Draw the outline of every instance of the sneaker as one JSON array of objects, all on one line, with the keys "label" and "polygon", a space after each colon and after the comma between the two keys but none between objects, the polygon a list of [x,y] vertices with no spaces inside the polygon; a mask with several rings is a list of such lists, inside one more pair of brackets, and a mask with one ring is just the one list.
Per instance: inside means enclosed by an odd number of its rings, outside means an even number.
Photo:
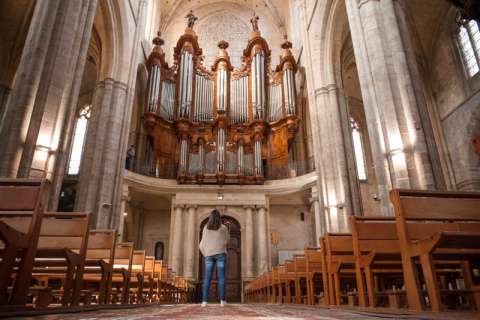
[{"label": "sneaker", "polygon": [[207,302],[202,302],[201,305],[201,307],[206,307],[207,306]]},{"label": "sneaker", "polygon": [[224,300],[222,300],[220,303],[221,306],[223,307],[228,303]]}]

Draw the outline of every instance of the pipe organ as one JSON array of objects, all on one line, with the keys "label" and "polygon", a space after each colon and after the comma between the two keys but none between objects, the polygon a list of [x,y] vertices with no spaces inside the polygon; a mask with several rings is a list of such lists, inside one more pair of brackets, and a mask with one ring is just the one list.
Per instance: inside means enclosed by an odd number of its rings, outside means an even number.
[{"label": "pipe organ", "polygon": [[295,74],[297,67],[291,51],[291,42],[285,41],[279,65],[274,69],[270,69],[270,49],[255,24],[243,55],[243,65],[237,69],[232,68],[227,50],[229,44],[223,40],[218,44],[219,52],[213,66],[209,69],[203,65],[202,55],[193,26],[189,25],[174,47],[174,61],[172,66],[167,65],[162,47],[163,41],[159,36],[154,39],[154,47],[148,59],[149,82],[144,117],[144,123],[150,138],[155,176],[162,178],[176,177],[179,183],[202,184],[259,184],[268,179],[278,179],[289,177],[288,151],[298,131],[299,119],[296,114]]}]

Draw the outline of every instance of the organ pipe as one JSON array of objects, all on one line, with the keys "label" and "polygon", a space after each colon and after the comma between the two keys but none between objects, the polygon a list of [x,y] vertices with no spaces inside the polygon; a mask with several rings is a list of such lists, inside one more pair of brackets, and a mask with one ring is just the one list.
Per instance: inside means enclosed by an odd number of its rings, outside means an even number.
[{"label": "organ pipe", "polygon": [[[149,74],[144,118],[148,134],[155,142],[155,150],[152,150],[152,168],[154,163],[161,177],[166,177],[168,171],[160,168],[178,168],[176,173],[179,183],[225,183],[256,184],[264,182],[264,176],[268,174],[270,178],[284,178],[288,168],[288,161],[284,161],[288,148],[295,136],[299,120],[295,115],[296,104],[295,81],[296,63],[290,49],[292,44],[287,41],[282,45],[283,50],[279,65],[274,68],[270,67],[270,48],[255,27],[242,57],[243,65],[236,70],[232,68],[225,41],[218,42],[220,50],[212,68],[202,64],[202,50],[191,26],[179,40],[174,50],[176,65],[169,67],[160,48],[161,39],[156,39],[154,48],[148,60]],[[265,138],[265,154],[278,154],[279,157],[267,158],[264,165],[262,157],[262,142]],[[198,143],[196,152],[190,153],[190,137]],[[227,149],[227,146],[237,144],[236,150]],[[221,116],[216,118],[217,110]]]},{"label": "organ pipe", "polygon": [[160,75],[160,66],[158,65],[153,65],[151,69],[151,72],[149,81],[148,102],[148,111],[154,113],[158,112],[157,111],[157,102],[159,97],[160,85],[160,80],[161,82]]},{"label": "organ pipe", "polygon": [[187,139],[182,139],[181,143],[180,156],[180,164],[179,169],[180,173],[186,173],[187,168],[188,154],[188,143]]},{"label": "organ pipe", "polygon": [[217,140],[218,144],[218,159],[217,157],[218,165],[218,172],[224,172],[225,154],[225,133],[224,128],[219,128],[218,131],[218,136]]},{"label": "organ pipe", "polygon": [[238,169],[238,173],[241,175],[245,174],[244,163],[244,148],[243,143],[239,143],[238,146],[237,155],[238,159],[237,163]]},{"label": "organ pipe", "polygon": [[254,164],[255,168],[255,175],[258,176],[262,176],[262,168],[261,149],[261,144],[260,139],[256,138],[254,144],[254,154],[255,160]]}]

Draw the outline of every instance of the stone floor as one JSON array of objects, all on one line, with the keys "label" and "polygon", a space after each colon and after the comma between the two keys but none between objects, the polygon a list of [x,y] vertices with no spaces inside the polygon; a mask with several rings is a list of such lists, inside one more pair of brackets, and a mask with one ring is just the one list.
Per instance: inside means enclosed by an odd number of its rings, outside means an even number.
[{"label": "stone floor", "polygon": [[138,320],[143,319],[147,320],[160,319],[168,320],[173,319],[212,320],[225,319],[232,320],[236,319],[243,320],[307,320],[332,320],[343,319],[347,320],[390,319],[429,319],[456,320],[479,319],[473,314],[459,313],[426,314],[421,316],[393,315],[344,310],[338,310],[314,307],[299,306],[248,304],[230,304],[223,308],[218,305],[213,304],[203,308],[197,304],[190,304],[186,305],[159,305],[125,309],[104,310],[69,314],[62,314],[20,318],[16,317],[15,319],[48,320],[58,320],[62,319],[79,320],[111,319],[122,320]]}]

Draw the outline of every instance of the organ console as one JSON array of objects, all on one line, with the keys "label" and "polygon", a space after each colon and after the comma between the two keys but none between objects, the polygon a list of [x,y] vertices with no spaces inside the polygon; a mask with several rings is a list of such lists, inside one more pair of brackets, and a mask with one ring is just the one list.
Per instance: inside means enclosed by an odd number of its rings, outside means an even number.
[{"label": "organ console", "polygon": [[289,177],[289,148],[298,132],[299,120],[296,114],[296,96],[294,79],[297,67],[291,51],[292,44],[287,40],[283,43],[280,63],[274,70],[270,69],[270,50],[266,41],[261,35],[257,25],[258,17],[251,18],[253,30],[243,55],[241,68],[232,68],[227,50],[229,44],[223,40],[218,43],[219,52],[210,70],[203,65],[202,50],[199,46],[193,27],[196,17],[190,12],[185,33],[180,37],[174,49],[174,62],[170,68],[166,62],[160,34],[153,41],[154,47],[148,59],[149,79],[144,121],[149,137],[153,172],[159,178],[176,178],[179,183],[198,184],[261,184],[267,179],[278,179]]}]

